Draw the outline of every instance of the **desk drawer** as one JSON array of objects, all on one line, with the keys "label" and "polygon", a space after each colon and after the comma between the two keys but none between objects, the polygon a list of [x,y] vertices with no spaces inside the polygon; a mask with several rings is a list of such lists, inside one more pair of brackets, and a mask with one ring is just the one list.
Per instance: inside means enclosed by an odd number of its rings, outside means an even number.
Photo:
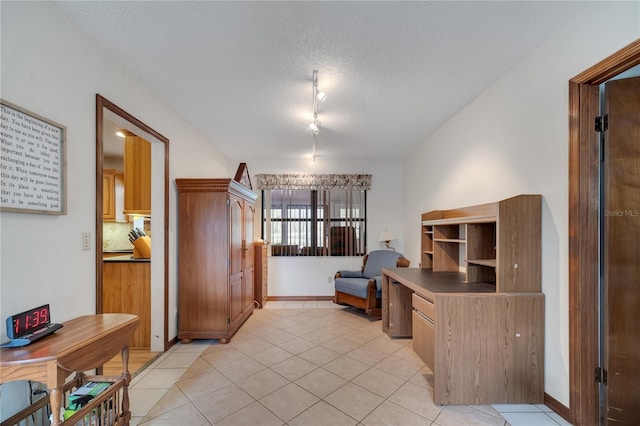
[{"label": "desk drawer", "polygon": [[434,321],[435,321],[436,317],[434,305],[432,302],[413,293],[412,296],[412,305],[415,310],[420,312],[425,316]]},{"label": "desk drawer", "polygon": [[412,312],[413,342],[413,348],[416,353],[430,370],[435,373],[435,324],[423,315],[414,310]]}]

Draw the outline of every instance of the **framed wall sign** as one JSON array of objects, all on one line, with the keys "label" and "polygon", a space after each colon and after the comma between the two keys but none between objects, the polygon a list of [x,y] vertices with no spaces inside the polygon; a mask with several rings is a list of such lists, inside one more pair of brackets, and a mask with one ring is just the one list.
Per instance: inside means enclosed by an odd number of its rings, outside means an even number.
[{"label": "framed wall sign", "polygon": [[66,213],[66,127],[17,106],[0,98],[0,211],[61,215]]}]

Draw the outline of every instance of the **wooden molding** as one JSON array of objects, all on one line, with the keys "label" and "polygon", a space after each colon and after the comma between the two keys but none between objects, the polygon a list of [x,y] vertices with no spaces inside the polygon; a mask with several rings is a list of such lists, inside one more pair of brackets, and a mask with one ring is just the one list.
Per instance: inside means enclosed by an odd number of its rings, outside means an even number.
[{"label": "wooden molding", "polygon": [[570,409],[546,393],[544,393],[544,404],[555,412],[568,422],[570,421],[571,412]]},{"label": "wooden molding", "polygon": [[569,421],[574,424],[595,425],[599,423],[599,396],[593,373],[598,357],[598,270],[599,160],[598,144],[594,142],[596,135],[593,121],[599,110],[599,85],[613,77],[640,63],[640,38],[619,51],[581,73],[569,81],[569,272],[569,350],[570,400]]},{"label": "wooden molding", "polygon": [[266,301],[333,301],[334,296],[268,296]]},{"label": "wooden molding", "polygon": [[611,55],[602,61],[579,74],[569,81],[581,84],[598,85],[635,66],[640,63],[640,38],[622,49]]}]

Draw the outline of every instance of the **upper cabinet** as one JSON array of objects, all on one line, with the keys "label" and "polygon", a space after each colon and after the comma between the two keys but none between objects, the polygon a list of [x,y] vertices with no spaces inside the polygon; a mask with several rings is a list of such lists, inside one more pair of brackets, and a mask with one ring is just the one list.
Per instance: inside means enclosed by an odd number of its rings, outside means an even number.
[{"label": "upper cabinet", "polygon": [[125,136],[124,151],[124,214],[130,214],[151,215],[151,144],[138,136],[132,135]]},{"label": "upper cabinet", "polygon": [[124,177],[122,171],[114,169],[104,169],[103,178],[103,221],[108,222],[126,222],[127,220],[124,211]]}]

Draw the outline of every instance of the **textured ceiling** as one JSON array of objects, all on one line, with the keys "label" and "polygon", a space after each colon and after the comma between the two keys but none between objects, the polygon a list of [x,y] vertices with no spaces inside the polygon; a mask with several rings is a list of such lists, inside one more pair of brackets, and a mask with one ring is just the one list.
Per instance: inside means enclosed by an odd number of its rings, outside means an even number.
[{"label": "textured ceiling", "polygon": [[319,108],[321,130],[318,139],[318,158],[401,158],[589,4],[585,2],[462,1],[386,2],[185,2],[55,1],[56,5],[124,64],[208,140],[231,159],[263,157],[309,157],[313,138],[307,124],[312,120],[312,70],[319,69],[319,88],[329,95]]}]

